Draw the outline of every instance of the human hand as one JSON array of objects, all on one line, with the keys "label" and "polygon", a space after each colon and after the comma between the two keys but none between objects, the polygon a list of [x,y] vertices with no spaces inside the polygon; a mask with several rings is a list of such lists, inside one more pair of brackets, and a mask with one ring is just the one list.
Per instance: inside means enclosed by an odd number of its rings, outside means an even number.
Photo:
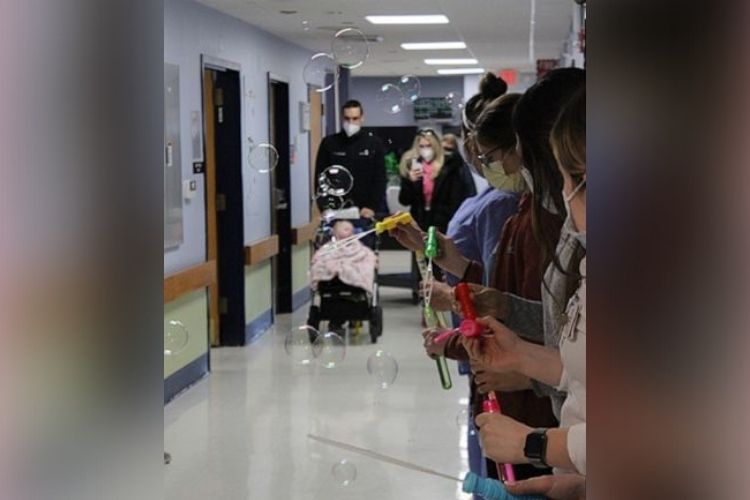
[{"label": "human hand", "polygon": [[484,369],[484,365],[478,365],[472,365],[472,371],[474,374],[474,381],[480,394],[486,394],[492,391],[503,392],[512,392],[524,390],[533,388],[529,378],[516,372],[498,373]]},{"label": "human hand", "polygon": [[[433,281],[432,286],[432,293],[430,301],[430,305],[434,311],[448,311],[452,310],[453,298],[453,288],[441,281]],[[423,298],[427,292],[428,283],[422,281],[420,284],[420,294]]]},{"label": "human hand", "polygon": [[438,343],[434,342],[436,337],[444,332],[444,330],[439,328],[431,328],[423,331],[422,334],[424,341],[423,345],[427,354],[430,358],[435,359],[440,356],[443,356],[445,351],[445,341]]},{"label": "human hand", "polygon": [[[424,231],[418,226],[416,222],[413,221],[409,224],[399,224],[389,231],[389,235],[398,241],[403,246],[409,250],[414,251],[423,251],[425,245],[424,241],[425,237]],[[403,212],[394,213],[394,217],[399,215]]]},{"label": "human hand", "polygon": [[422,179],[422,166],[415,160],[413,160],[411,167],[409,170],[409,178],[412,182],[416,182]]},{"label": "human hand", "polygon": [[559,474],[542,476],[516,482],[512,484],[504,484],[507,491],[514,495],[543,495],[553,500],[585,500],[585,477],[577,474]]},{"label": "human hand", "polygon": [[482,413],[476,417],[476,424],[479,429],[481,446],[486,456],[499,463],[520,464],[529,463],[523,452],[527,435],[531,432],[532,428],[505,415],[493,413]]},{"label": "human hand", "polygon": [[461,252],[452,239],[439,232],[436,232],[438,242],[439,250],[438,256],[435,258],[435,262],[443,269],[460,278],[463,276],[470,262]]},{"label": "human hand", "polygon": [[480,285],[471,283],[468,284],[471,298],[478,316],[490,316],[503,319],[507,316],[507,299],[504,293],[496,289],[487,287]]},{"label": "human hand", "polygon": [[491,332],[491,336],[482,335],[474,338],[462,337],[461,341],[466,349],[471,361],[472,365],[480,364],[488,371],[502,374],[512,372],[517,372],[520,365],[520,357],[519,348],[523,342],[517,335],[492,317],[484,317],[477,320],[479,324]]},{"label": "human hand", "polygon": [[361,217],[366,219],[370,219],[374,218],[375,213],[372,209],[365,207],[363,207],[360,211],[360,215]]}]

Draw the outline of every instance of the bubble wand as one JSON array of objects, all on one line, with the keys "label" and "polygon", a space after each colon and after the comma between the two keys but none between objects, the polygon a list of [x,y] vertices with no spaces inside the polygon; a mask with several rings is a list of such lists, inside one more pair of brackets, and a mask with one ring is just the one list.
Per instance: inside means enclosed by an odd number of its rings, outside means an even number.
[{"label": "bubble wand", "polygon": [[[455,288],[455,296],[461,308],[462,314],[464,318],[458,329],[461,334],[468,338],[475,338],[481,336],[485,328],[476,321],[476,312],[470,296],[470,290],[466,282],[461,282]],[[490,391],[487,398],[483,403],[483,411],[489,413],[500,414],[501,410],[500,403],[494,391]],[[511,464],[498,464],[498,473],[504,482],[515,483],[515,474]]]},{"label": "bubble wand", "polygon": [[350,444],[311,434],[307,434],[307,437],[318,442],[364,456],[376,460],[410,470],[461,483],[464,493],[476,493],[480,495],[486,500],[545,500],[545,496],[533,495],[512,495],[505,488],[502,483],[493,479],[481,477],[471,472],[467,473],[463,480],[423,466],[402,460],[368,449],[355,446]]},{"label": "bubble wand", "polygon": [[[437,229],[432,225],[428,229],[424,252],[417,252],[417,260],[420,273],[425,286],[424,303],[423,314],[427,328],[433,328],[437,327],[446,328],[445,322],[440,314],[435,312],[431,306],[431,299],[434,282],[433,261],[438,255]],[[444,356],[437,356],[436,361],[442,387],[446,390],[452,388],[452,382],[447,362]],[[425,257],[427,260],[425,265]]]},{"label": "bubble wand", "polygon": [[404,213],[388,217],[379,222],[376,223],[374,228],[348,237],[334,242],[330,247],[330,251],[342,248],[363,238],[373,233],[379,234],[394,229],[396,226],[404,224],[409,224],[414,220],[409,212]]}]

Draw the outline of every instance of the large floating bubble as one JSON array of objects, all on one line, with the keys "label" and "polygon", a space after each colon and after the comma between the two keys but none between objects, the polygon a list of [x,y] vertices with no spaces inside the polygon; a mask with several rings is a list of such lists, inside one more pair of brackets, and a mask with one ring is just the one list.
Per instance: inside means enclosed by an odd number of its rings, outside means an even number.
[{"label": "large floating bubble", "polygon": [[347,69],[356,69],[364,64],[369,54],[369,47],[366,36],[359,30],[355,28],[346,28],[337,32],[334,36],[331,46],[331,52],[336,63]]},{"label": "large floating bubble", "polygon": [[379,91],[377,97],[377,102],[382,110],[389,114],[397,114],[403,109],[405,97],[402,91],[396,84],[387,83],[382,86]]},{"label": "large floating bubble", "polygon": [[332,369],[339,365],[345,359],[346,349],[345,341],[337,334],[333,332],[326,332],[328,333],[318,335],[313,344],[312,349],[313,354],[321,366],[328,369]]},{"label": "large floating bubble", "polygon": [[305,83],[315,88],[316,91],[320,93],[326,92],[334,86],[338,77],[337,65],[334,59],[330,54],[324,53],[315,53],[307,62],[303,70],[303,79]]},{"label": "large floating bubble", "polygon": [[310,363],[314,357],[313,350],[313,343],[319,336],[319,332],[315,329],[307,325],[303,325],[292,329],[286,336],[284,344],[285,351],[295,363],[306,365]]},{"label": "large floating bubble", "polygon": [[367,370],[370,375],[374,377],[378,385],[382,389],[386,389],[392,385],[396,380],[398,372],[398,364],[391,354],[381,350],[379,350],[369,356],[367,363]]},{"label": "large floating bubble", "polygon": [[347,195],[353,187],[354,179],[351,173],[347,168],[340,165],[331,165],[322,171],[318,177],[318,192],[319,196],[323,196],[342,197]]},{"label": "large floating bubble", "polygon": [[357,474],[357,470],[355,465],[344,458],[332,466],[332,474],[337,483],[342,486],[348,486],[356,480]]},{"label": "large floating bubble", "polygon": [[178,320],[170,320],[165,327],[164,334],[164,356],[173,356],[177,354],[187,346],[189,338],[189,332],[182,322]]},{"label": "large floating bubble", "polygon": [[274,170],[278,164],[279,158],[279,154],[276,148],[272,144],[266,143],[255,144],[251,142],[248,157],[248,165],[254,170],[259,173],[268,173]]},{"label": "large floating bubble", "polygon": [[420,97],[421,89],[421,84],[419,78],[414,75],[404,75],[399,79],[398,86],[402,93],[404,98],[408,102],[413,103]]}]

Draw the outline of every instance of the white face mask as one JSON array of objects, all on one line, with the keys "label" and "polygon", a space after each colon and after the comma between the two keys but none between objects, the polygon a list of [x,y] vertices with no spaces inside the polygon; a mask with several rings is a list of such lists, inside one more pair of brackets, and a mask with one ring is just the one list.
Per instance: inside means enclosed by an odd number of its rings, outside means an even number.
[{"label": "white face mask", "polygon": [[343,125],[344,132],[346,133],[347,137],[351,137],[357,133],[361,130],[361,125],[349,122],[345,122]]},{"label": "white face mask", "polygon": [[431,162],[434,157],[434,152],[433,148],[429,147],[420,147],[419,149],[420,155],[425,161],[430,162]]},{"label": "white face mask", "polygon": [[485,178],[491,186],[497,189],[514,193],[521,193],[527,191],[527,186],[525,180],[522,175],[518,172],[511,174],[505,173],[502,161],[494,161],[488,166],[483,166],[483,171]]},{"label": "white face mask", "polygon": [[563,190],[563,199],[566,209],[567,215],[564,224],[564,226],[573,238],[574,237],[586,249],[586,232],[578,231],[573,220],[570,206],[570,202],[585,184],[586,183],[585,178],[576,186],[572,192],[567,196]]}]

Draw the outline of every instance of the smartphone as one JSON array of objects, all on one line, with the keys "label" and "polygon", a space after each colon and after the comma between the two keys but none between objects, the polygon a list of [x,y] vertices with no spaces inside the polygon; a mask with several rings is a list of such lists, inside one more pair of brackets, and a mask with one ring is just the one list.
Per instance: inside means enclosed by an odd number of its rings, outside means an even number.
[{"label": "smartphone", "polygon": [[418,159],[413,159],[412,162],[411,166],[411,170],[418,173],[422,173],[423,168],[421,164]]}]

